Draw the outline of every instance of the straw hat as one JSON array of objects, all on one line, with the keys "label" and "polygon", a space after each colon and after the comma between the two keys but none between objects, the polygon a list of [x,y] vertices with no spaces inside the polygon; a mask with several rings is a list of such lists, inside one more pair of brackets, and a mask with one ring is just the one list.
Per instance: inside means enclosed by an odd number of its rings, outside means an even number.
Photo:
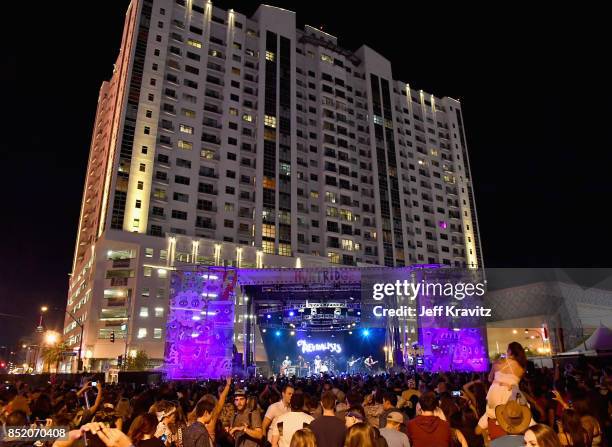
[{"label": "straw hat", "polygon": [[504,431],[509,434],[523,434],[528,427],[531,421],[531,412],[528,406],[521,405],[515,400],[510,400],[505,404],[496,406],[495,411],[497,422]]}]

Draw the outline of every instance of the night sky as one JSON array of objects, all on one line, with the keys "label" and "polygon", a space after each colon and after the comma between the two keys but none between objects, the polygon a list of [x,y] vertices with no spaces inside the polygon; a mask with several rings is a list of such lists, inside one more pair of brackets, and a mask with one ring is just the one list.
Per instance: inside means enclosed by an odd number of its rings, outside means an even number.
[{"label": "night sky", "polygon": [[[268,3],[298,12],[298,25],[310,24],[339,37],[340,46],[353,50],[365,43],[392,61],[395,78],[411,83],[411,87],[462,101],[485,264],[489,267],[609,267],[612,247],[609,212],[612,201],[612,149],[608,108],[611,78],[604,68],[608,55],[605,14],[577,9],[540,11],[511,2],[506,9],[448,9],[438,2],[375,2],[272,2]],[[119,48],[127,1],[109,2],[43,2],[30,11],[27,25],[10,39],[2,59],[3,95],[14,100],[4,104],[5,117],[1,147],[3,212],[0,278],[0,345],[14,344],[20,336],[32,333],[40,304],[64,307],[98,91],[102,81],[109,78]],[[258,3],[216,2],[217,6],[251,14]],[[48,328],[60,321],[61,313],[47,319]]]}]

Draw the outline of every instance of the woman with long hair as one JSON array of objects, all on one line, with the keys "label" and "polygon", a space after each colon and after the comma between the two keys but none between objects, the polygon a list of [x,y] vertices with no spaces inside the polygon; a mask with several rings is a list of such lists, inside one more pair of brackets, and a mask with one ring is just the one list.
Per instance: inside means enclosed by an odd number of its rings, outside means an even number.
[{"label": "woman with long hair", "polygon": [[462,387],[465,395],[469,400],[469,401],[480,418],[484,414],[486,410],[487,400],[486,401],[487,393],[487,389],[485,384],[480,380],[478,379],[467,383]]},{"label": "woman with long hair", "polygon": [[600,447],[602,445],[602,431],[600,422],[595,416],[590,405],[586,398],[580,398],[573,402],[573,409],[580,417],[582,426],[588,433],[593,447]]},{"label": "woman with long hair", "polygon": [[514,389],[518,389],[518,385],[526,370],[527,361],[524,349],[520,343],[516,342],[512,342],[508,346],[506,357],[495,362],[489,374],[489,381],[492,382],[487,395],[487,405],[485,413],[481,419],[480,426],[485,428],[486,424],[483,418],[495,419],[495,407],[506,404],[512,394]]},{"label": "woman with long hair", "polygon": [[561,421],[558,424],[558,436],[560,441],[563,446],[580,447],[591,447],[591,441],[587,431],[582,426],[579,414],[575,411],[571,409],[566,409],[563,413]]},{"label": "woman with long hair", "polygon": [[363,422],[358,422],[350,427],[347,432],[344,447],[377,447],[376,435],[374,429],[369,425]]},{"label": "woman with long hair", "polygon": [[530,427],[524,434],[525,447],[562,447],[558,437],[552,429],[546,425],[538,424]]},{"label": "woman with long hair", "polygon": [[164,447],[164,443],[159,439],[154,436],[157,428],[158,422],[157,417],[151,413],[146,413],[136,417],[133,422],[128,432],[128,436],[133,442],[135,447]]},{"label": "woman with long hair", "polygon": [[304,428],[296,431],[291,438],[290,447],[317,447],[316,437],[312,431],[308,428]]}]

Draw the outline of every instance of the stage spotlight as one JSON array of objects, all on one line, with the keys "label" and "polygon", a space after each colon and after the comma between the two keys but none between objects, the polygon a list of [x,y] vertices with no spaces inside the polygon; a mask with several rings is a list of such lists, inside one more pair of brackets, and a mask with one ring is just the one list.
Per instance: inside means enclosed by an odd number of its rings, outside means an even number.
[{"label": "stage spotlight", "polygon": [[370,331],[368,329],[364,329],[362,332],[362,334],[364,337],[368,337],[370,335]]},{"label": "stage spotlight", "polygon": [[269,314],[267,314],[266,317],[267,319],[271,319],[271,315]]},{"label": "stage spotlight", "polygon": [[263,333],[266,333],[267,331],[264,327],[262,330]]},{"label": "stage spotlight", "polygon": [[361,313],[360,310],[359,312],[358,310],[357,315],[359,315],[360,317]]},{"label": "stage spotlight", "polygon": [[295,315],[294,311],[290,311],[289,314],[290,317],[293,317]]},{"label": "stage spotlight", "polygon": [[277,330],[275,333],[276,336],[280,336],[281,334],[281,332]]},{"label": "stage spotlight", "polygon": [[292,336],[296,335],[295,334],[295,331],[291,331],[290,334]]},{"label": "stage spotlight", "polygon": [[348,334],[351,335],[352,335],[352,331],[349,331]]}]

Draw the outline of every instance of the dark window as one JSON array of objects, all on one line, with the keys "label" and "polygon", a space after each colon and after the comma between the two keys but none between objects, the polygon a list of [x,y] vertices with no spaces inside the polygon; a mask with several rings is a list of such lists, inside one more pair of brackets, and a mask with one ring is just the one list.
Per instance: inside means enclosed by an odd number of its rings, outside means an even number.
[{"label": "dark window", "polygon": [[182,176],[178,175],[175,175],[175,183],[187,185],[191,184],[190,183],[190,179],[187,177]]},{"label": "dark window", "polygon": [[175,210],[172,210],[172,218],[183,220],[187,220],[187,212]]}]

